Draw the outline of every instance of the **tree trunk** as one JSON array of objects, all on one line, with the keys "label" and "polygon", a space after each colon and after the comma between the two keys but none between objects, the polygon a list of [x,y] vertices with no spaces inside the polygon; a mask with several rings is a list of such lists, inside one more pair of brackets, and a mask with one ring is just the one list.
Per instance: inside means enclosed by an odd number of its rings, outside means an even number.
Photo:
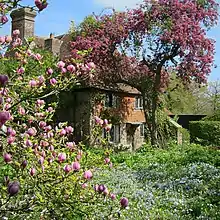
[{"label": "tree trunk", "polygon": [[150,93],[145,91],[145,92],[142,91],[143,98],[144,102],[143,101],[143,106],[145,117],[146,122],[150,133],[151,145],[157,147],[159,147],[158,135],[157,122],[157,118],[156,114],[158,105],[158,99],[159,97],[158,88],[160,84],[160,80],[161,78],[160,73],[161,72],[157,73],[155,79],[154,84]]}]

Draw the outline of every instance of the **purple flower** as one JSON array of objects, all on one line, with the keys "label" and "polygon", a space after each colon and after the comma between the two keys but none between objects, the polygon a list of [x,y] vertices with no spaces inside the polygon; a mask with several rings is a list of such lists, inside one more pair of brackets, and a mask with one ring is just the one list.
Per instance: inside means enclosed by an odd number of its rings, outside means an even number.
[{"label": "purple flower", "polygon": [[53,73],[53,69],[52,68],[48,68],[47,70],[47,74],[50,75],[54,74]]},{"label": "purple flower", "polygon": [[5,111],[4,112],[0,112],[0,127],[7,122],[10,118],[10,113]]},{"label": "purple flower", "polygon": [[66,159],[66,154],[64,153],[60,153],[58,156],[58,161],[61,163],[65,161]]},{"label": "purple flower", "polygon": [[73,132],[73,128],[70,126],[69,126],[65,128],[66,133],[69,134]]},{"label": "purple flower", "polygon": [[66,130],[64,129],[63,128],[60,132],[60,136],[65,136],[66,134]]},{"label": "purple flower", "polygon": [[29,80],[29,84],[32,88],[33,87],[37,86],[37,81],[35,80],[31,80],[30,82]]},{"label": "purple flower", "polygon": [[105,185],[102,184],[98,186],[98,192],[100,193],[104,192],[105,188],[106,189]]},{"label": "purple flower", "polygon": [[79,171],[80,169],[80,163],[76,161],[77,162],[73,162],[72,165],[72,169],[75,171]]},{"label": "purple flower", "polygon": [[32,147],[33,144],[32,143],[30,140],[26,140],[25,145],[28,147]]},{"label": "purple flower", "polygon": [[126,197],[122,197],[124,198],[121,198],[120,203],[122,208],[126,208],[128,206],[128,202],[129,203],[127,198]]},{"label": "purple flower", "polygon": [[0,84],[4,86],[6,85],[9,79],[7,75],[0,75]]},{"label": "purple flower", "polygon": [[51,78],[53,79],[50,79],[50,84],[53,85],[53,86],[57,84],[57,80],[55,78]]},{"label": "purple flower", "polygon": [[66,173],[69,173],[72,169],[71,165],[65,165],[64,168],[63,168]]},{"label": "purple flower", "polygon": [[30,171],[30,175],[33,176],[36,174],[36,169],[35,168],[31,168]]},{"label": "purple flower", "polygon": [[1,16],[0,17],[0,21],[3,25],[4,24],[8,22],[8,20],[7,16],[3,15]]},{"label": "purple flower", "polygon": [[68,65],[67,68],[68,71],[72,73],[75,72],[76,69],[74,65]]},{"label": "purple flower", "polygon": [[105,165],[106,164],[110,163],[110,158],[105,158],[104,161]]},{"label": "purple flower", "polygon": [[13,143],[14,143],[15,139],[15,137],[11,136],[7,138],[7,142],[9,145]]},{"label": "purple flower", "polygon": [[16,36],[20,35],[20,31],[17,29],[12,31],[14,32],[12,33],[14,37],[15,36]]},{"label": "purple flower", "polygon": [[113,201],[114,200],[116,199],[116,195],[112,193],[111,192],[110,197]]},{"label": "purple flower", "polygon": [[27,160],[24,160],[21,165],[22,168],[24,169],[27,165],[28,164]]},{"label": "purple flower", "polygon": [[91,179],[93,175],[91,171],[89,170],[88,170],[84,172],[84,178],[87,179]]},{"label": "purple flower", "polygon": [[19,192],[20,188],[20,186],[19,182],[15,181],[16,182],[12,182],[8,184],[8,192],[10,196],[14,196],[15,195]]},{"label": "purple flower", "polygon": [[8,163],[12,161],[12,155],[7,153],[6,152],[3,156],[5,162]]},{"label": "purple flower", "polygon": [[27,132],[27,134],[31,136],[35,136],[37,132],[35,128],[33,127],[34,128],[29,128]]},{"label": "purple flower", "polygon": [[60,68],[64,68],[65,64],[63,61],[59,61],[57,64],[57,67]]}]

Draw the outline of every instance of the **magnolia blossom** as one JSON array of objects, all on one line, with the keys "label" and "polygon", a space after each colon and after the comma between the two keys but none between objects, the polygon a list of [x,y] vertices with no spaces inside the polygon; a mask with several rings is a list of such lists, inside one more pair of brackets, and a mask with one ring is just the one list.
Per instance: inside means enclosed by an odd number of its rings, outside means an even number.
[{"label": "magnolia blossom", "polygon": [[5,37],[1,36],[0,37],[0,44],[4,44],[5,42]]},{"label": "magnolia blossom", "polygon": [[12,196],[16,195],[20,190],[20,186],[19,182],[15,181],[14,182],[10,182],[8,185],[8,189],[7,190],[9,195]]},{"label": "magnolia blossom", "polygon": [[65,136],[67,132],[65,131],[67,130],[63,129],[60,131],[60,136]]},{"label": "magnolia blossom", "polygon": [[10,118],[11,117],[9,112],[5,111],[1,112],[0,113],[0,127],[6,123]]},{"label": "magnolia blossom", "polygon": [[11,43],[12,41],[12,37],[10,36],[5,36],[5,42],[7,43]]},{"label": "magnolia blossom", "polygon": [[48,68],[47,70],[47,74],[50,75],[54,74],[53,73],[53,69],[52,68]]},{"label": "magnolia blossom", "polygon": [[63,168],[66,173],[69,173],[72,169],[71,165],[68,165],[68,164],[63,167],[65,168]]},{"label": "magnolia blossom", "polygon": [[8,22],[8,19],[6,15],[2,15],[1,17],[0,15],[0,23],[4,24]]},{"label": "magnolia blossom", "polygon": [[25,115],[26,112],[24,108],[20,106],[18,108],[18,113],[21,115]]},{"label": "magnolia blossom", "polygon": [[33,55],[35,59],[39,61],[43,58],[41,54],[37,53],[38,54]]},{"label": "magnolia blossom", "polygon": [[27,160],[24,160],[21,165],[22,168],[24,169],[27,165],[28,164]]},{"label": "magnolia blossom", "polygon": [[42,121],[39,122],[39,127],[42,128],[46,127],[47,123],[46,125],[46,122]]},{"label": "magnolia blossom", "polygon": [[41,11],[47,7],[48,3],[46,1],[42,0],[35,0],[35,4],[36,6],[39,10],[40,11]]},{"label": "magnolia blossom", "polygon": [[38,106],[42,106],[46,103],[44,102],[46,101],[38,99],[36,102],[36,103]]},{"label": "magnolia blossom", "polygon": [[23,74],[25,72],[25,68],[23,67],[18,68],[16,71],[18,74]]},{"label": "magnolia blossom", "polygon": [[14,32],[12,33],[14,37],[15,36],[16,36],[20,35],[20,31],[17,29],[12,31]]},{"label": "magnolia blossom", "polygon": [[66,154],[64,153],[59,153],[58,157],[58,161],[61,163],[65,161],[66,159]]},{"label": "magnolia blossom", "polygon": [[63,74],[67,72],[67,69],[65,68],[61,68],[61,73]]},{"label": "magnolia blossom", "polygon": [[120,199],[120,203],[122,207],[122,208],[126,208],[127,207],[129,202],[127,198],[125,197],[124,197]]},{"label": "magnolia blossom", "polygon": [[82,186],[83,190],[84,189],[88,187],[88,184],[87,183],[83,183]]},{"label": "magnolia blossom", "polygon": [[88,171],[85,171],[83,177],[84,175],[84,178],[89,180],[90,179],[91,179],[93,175],[91,171],[90,170],[86,170]]},{"label": "magnolia blossom", "polygon": [[7,142],[9,145],[15,142],[15,137],[11,136],[7,138]]},{"label": "magnolia blossom", "polygon": [[27,132],[27,134],[31,136],[35,136],[37,132],[36,128],[34,127],[30,128],[29,128]]},{"label": "magnolia blossom", "polygon": [[105,158],[104,160],[105,164],[111,163],[110,162],[110,158]]},{"label": "magnolia blossom", "polygon": [[36,80],[31,80],[30,79],[29,84],[31,87],[36,87],[38,84]]},{"label": "magnolia blossom", "polygon": [[111,192],[110,197],[113,201],[114,200],[116,199],[116,195],[112,193]]},{"label": "magnolia blossom", "polygon": [[75,72],[76,69],[74,65],[68,65],[67,68],[68,71],[72,73]]},{"label": "magnolia blossom", "polygon": [[72,163],[72,169],[75,171],[79,171],[80,169],[80,163],[76,161]]},{"label": "magnolia blossom", "polygon": [[53,85],[53,86],[57,84],[57,80],[55,78],[51,78],[53,79],[50,79],[50,84]]},{"label": "magnolia blossom", "polygon": [[4,86],[6,85],[9,79],[7,75],[0,75],[0,84]]},{"label": "magnolia blossom", "polygon": [[65,67],[65,63],[63,61],[59,61],[57,64],[57,67],[60,68],[60,69]]},{"label": "magnolia blossom", "polygon": [[33,145],[31,141],[27,139],[25,142],[25,145],[28,147],[32,147]]},{"label": "magnolia blossom", "polygon": [[71,134],[73,132],[73,128],[70,126],[69,126],[65,128],[65,130],[67,134]]},{"label": "magnolia blossom", "polygon": [[4,161],[7,163],[11,162],[12,160],[12,155],[7,153],[6,152],[3,156]]},{"label": "magnolia blossom", "polygon": [[90,62],[85,65],[87,65],[89,69],[95,69],[96,66],[95,65],[93,62]]},{"label": "magnolia blossom", "polygon": [[33,176],[36,174],[36,169],[34,168],[30,168],[30,175]]}]

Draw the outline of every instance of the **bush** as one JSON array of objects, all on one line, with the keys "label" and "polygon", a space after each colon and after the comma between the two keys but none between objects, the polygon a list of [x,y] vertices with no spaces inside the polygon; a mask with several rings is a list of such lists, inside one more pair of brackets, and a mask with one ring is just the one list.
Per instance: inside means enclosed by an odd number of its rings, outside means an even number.
[{"label": "bush", "polygon": [[189,126],[190,134],[190,138],[192,142],[198,143],[204,145],[210,145],[215,146],[220,144],[220,122],[216,121],[193,121],[195,122],[190,122]]}]

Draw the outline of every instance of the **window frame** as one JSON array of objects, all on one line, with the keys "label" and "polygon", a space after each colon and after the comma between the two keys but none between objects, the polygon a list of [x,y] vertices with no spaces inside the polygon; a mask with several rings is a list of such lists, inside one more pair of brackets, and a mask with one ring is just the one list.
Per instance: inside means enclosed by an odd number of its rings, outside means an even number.
[{"label": "window frame", "polygon": [[141,124],[140,125],[140,129],[139,127],[140,131],[140,137],[143,137],[144,139],[145,135],[145,124],[143,123]]},{"label": "window frame", "polygon": [[109,142],[111,143],[115,143],[116,144],[120,143],[121,137],[121,133],[120,135],[121,129],[120,124],[115,124],[117,125],[112,125],[112,127],[110,131],[108,132],[107,133],[104,127],[102,130],[102,137],[105,138],[109,138]]},{"label": "window frame", "polygon": [[141,96],[137,96],[139,97],[135,97],[134,108],[136,110],[142,110],[143,108],[143,97]]},{"label": "window frame", "polygon": [[115,95],[114,93],[106,93],[104,104],[105,107],[108,108],[119,108],[120,106],[120,97]]}]

